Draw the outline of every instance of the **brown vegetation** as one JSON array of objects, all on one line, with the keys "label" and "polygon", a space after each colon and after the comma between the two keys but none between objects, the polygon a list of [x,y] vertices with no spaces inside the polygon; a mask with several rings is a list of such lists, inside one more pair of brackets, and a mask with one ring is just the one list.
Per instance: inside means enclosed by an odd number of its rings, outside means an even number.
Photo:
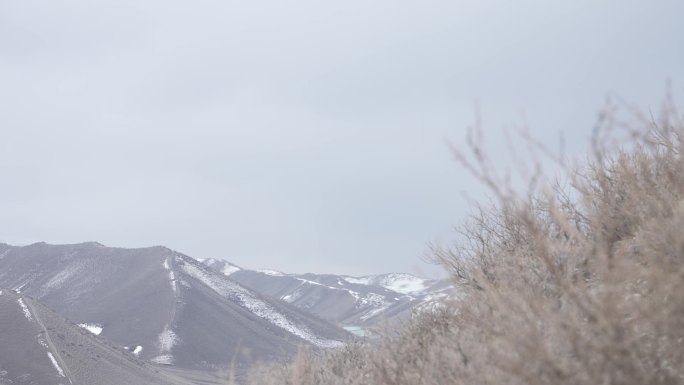
[{"label": "brown vegetation", "polygon": [[[455,247],[435,247],[434,258],[448,270],[464,295],[441,311],[419,315],[405,329],[372,343],[360,343],[320,355],[301,353],[293,363],[260,368],[250,378],[252,384],[396,384],[684,384],[684,125],[670,104],[666,102],[660,117],[646,119],[630,111],[630,126],[619,122],[620,111],[607,110],[596,132],[591,160],[582,167],[569,168],[558,162],[566,175],[566,184],[550,184],[532,175],[527,194],[517,194],[494,178],[479,142],[470,140],[471,156],[457,155],[459,160],[492,189],[497,202],[491,207],[480,207],[462,229],[463,238]],[[625,132],[631,140],[619,146],[607,140]]]}]

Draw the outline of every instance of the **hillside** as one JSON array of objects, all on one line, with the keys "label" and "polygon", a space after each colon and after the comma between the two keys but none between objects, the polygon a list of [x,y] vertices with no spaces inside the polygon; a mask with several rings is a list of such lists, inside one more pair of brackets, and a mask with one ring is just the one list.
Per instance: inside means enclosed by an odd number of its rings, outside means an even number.
[{"label": "hillside", "polygon": [[271,361],[287,358],[303,345],[321,349],[340,346],[349,336],[344,330],[280,301],[275,301],[249,290],[225,276],[214,272],[190,257],[163,247],[136,249],[111,248],[95,243],[56,245],[38,243],[22,247],[3,245],[0,254],[0,286],[7,287],[37,299],[60,314],[135,354],[139,358],[153,362],[185,368],[217,370],[232,365],[243,368],[257,361]]},{"label": "hillside", "polygon": [[439,280],[425,279],[402,273],[395,273],[358,277],[328,274],[289,274],[271,270],[253,270],[245,269],[226,261],[213,259],[208,259],[201,261],[214,270],[229,276],[233,280],[261,294],[282,300],[311,313],[354,330],[363,329],[402,317],[408,318],[412,309],[421,307],[455,294],[454,286],[447,280]]},{"label": "hillside", "polygon": [[173,385],[188,384],[185,380],[139,358],[133,354],[110,344],[105,340],[96,337],[83,328],[66,320],[29,297],[20,295],[9,289],[0,289],[0,357],[0,384],[62,384],[85,385],[118,385],[123,384],[138,385]]}]

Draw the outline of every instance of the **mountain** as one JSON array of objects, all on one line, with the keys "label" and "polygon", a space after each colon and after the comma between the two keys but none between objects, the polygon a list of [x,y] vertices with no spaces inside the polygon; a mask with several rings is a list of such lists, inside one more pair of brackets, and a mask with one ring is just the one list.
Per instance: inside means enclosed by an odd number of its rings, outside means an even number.
[{"label": "mountain", "polygon": [[287,303],[263,296],[185,255],[161,246],[135,249],[113,248],[91,242],[71,245],[53,245],[42,243],[19,247],[0,244],[0,287],[7,287],[35,298],[68,319],[128,350],[137,357],[156,363],[195,369],[220,369],[232,364],[239,370],[257,361],[269,361],[283,359],[296,352],[302,344],[322,348],[340,346],[349,335],[344,330]]},{"label": "mountain", "polygon": [[430,306],[435,302],[450,295],[455,290],[447,280],[437,280],[425,279],[402,273],[394,273],[359,277],[325,274],[290,274],[269,270],[247,270],[223,260],[206,259],[201,262],[213,270],[228,276],[233,280],[261,294],[282,300],[327,320],[343,325],[349,330],[357,331],[384,321],[390,321],[409,314],[412,309]]},{"label": "mountain", "polygon": [[121,384],[136,385],[162,385],[187,384],[188,382],[161,368],[138,359],[135,355],[112,345],[82,328],[70,322],[29,297],[20,295],[10,289],[0,289],[0,384],[30,384],[117,385]]}]

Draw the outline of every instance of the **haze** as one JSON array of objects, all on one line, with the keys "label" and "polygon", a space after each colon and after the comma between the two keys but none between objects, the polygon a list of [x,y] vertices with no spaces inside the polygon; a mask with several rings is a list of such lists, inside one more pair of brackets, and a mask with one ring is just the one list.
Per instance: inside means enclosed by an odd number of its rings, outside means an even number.
[{"label": "haze", "polygon": [[277,269],[289,272],[325,272],[359,275],[396,271],[435,276],[438,270],[420,261],[428,242],[447,242],[469,211],[463,192],[478,198],[483,190],[452,159],[446,142],[460,143],[473,119],[477,100],[497,163],[506,165],[500,129],[526,121],[532,133],[554,147],[562,131],[569,155],[583,154],[598,111],[607,95],[616,95],[643,108],[656,110],[670,79],[675,97],[683,95],[684,65],[684,1],[371,1],[367,0],[327,1],[10,1],[0,2],[0,241],[14,244],[98,241],[111,246],[135,247],[162,244],[195,257],[223,258],[244,267]]}]

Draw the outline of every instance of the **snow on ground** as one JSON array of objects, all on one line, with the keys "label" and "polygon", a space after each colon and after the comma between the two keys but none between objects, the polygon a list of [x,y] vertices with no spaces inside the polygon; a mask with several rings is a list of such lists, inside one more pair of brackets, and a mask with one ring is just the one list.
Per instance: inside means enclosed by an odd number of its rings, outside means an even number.
[{"label": "snow on ground", "polygon": [[213,258],[206,259],[196,259],[200,262],[205,265],[213,268],[219,270],[216,265],[222,266],[220,270],[224,275],[228,276],[238,271],[242,270],[241,268],[226,261],[222,260],[217,260]]},{"label": "snow on ground", "polygon": [[359,318],[362,320],[367,320],[376,315],[381,313],[386,310],[390,306],[388,305],[385,305],[372,309]]},{"label": "snow on ground", "polygon": [[389,290],[395,291],[395,292],[407,295],[420,293],[426,289],[426,282],[427,280],[407,274],[399,273],[390,274],[374,276],[358,277],[344,277],[343,279],[348,282],[354,284],[367,285],[376,284]]},{"label": "snow on ground", "polygon": [[[359,298],[359,293],[356,292],[345,288],[342,288],[330,286],[325,285],[318,282],[305,279],[297,277],[293,277],[297,280],[298,280],[304,284],[308,284],[320,286],[330,289],[335,290],[339,290],[347,292],[350,295],[355,298],[357,302]],[[291,298],[290,298],[290,299],[285,301],[291,302],[295,300]],[[342,284],[339,280],[337,284]],[[301,294],[297,296],[297,297],[301,296]],[[283,298],[280,298],[285,300],[284,296]],[[289,297],[291,296],[287,296],[285,297]]]},{"label": "snow on ground", "polygon": [[159,346],[162,353],[166,353],[170,352],[173,347],[178,342],[178,338],[171,328],[167,325],[158,337]]},{"label": "snow on ground", "polygon": [[132,353],[137,356],[140,354],[143,349],[143,347],[139,345],[133,350],[133,352]]},{"label": "snow on ground", "polygon": [[357,304],[357,308],[372,308],[359,318],[362,320],[366,320],[376,315],[389,308],[390,304],[385,301],[385,297],[381,295],[374,293],[369,293],[360,299]]},{"label": "snow on ground", "polygon": [[178,291],[177,282],[175,277],[175,273],[173,271],[169,271],[169,277],[170,283],[172,287],[173,292],[175,293]]},{"label": "snow on ground", "polygon": [[461,298],[461,294],[457,291],[455,285],[450,285],[446,287],[435,291],[423,297],[420,304],[416,305],[416,311],[420,313],[425,312],[434,312],[439,309],[442,309],[446,307],[445,301],[452,300],[457,300]]},{"label": "snow on ground", "polygon": [[22,298],[18,298],[18,302],[21,307],[25,317],[30,321],[32,321],[32,315],[25,303],[24,303]]},{"label": "snow on ground", "polygon": [[47,352],[47,354],[52,364],[55,368],[60,376],[62,377],[66,377],[62,369],[54,357],[51,352]]},{"label": "snow on ground", "polygon": [[268,275],[273,276],[284,276],[286,275],[281,272],[276,271],[272,270],[263,269],[259,270],[256,270],[257,272]]},{"label": "snow on ground", "polygon": [[343,279],[348,282],[353,284],[368,285],[372,282],[371,281],[369,277],[344,277]]},{"label": "snow on ground", "polygon": [[47,282],[45,284],[42,289],[42,293],[47,293],[54,289],[58,289],[62,286],[69,280],[83,269],[85,268],[86,262],[82,260],[72,263],[62,270],[56,274]]},{"label": "snow on ground", "polygon": [[302,292],[299,290],[295,290],[295,291],[288,295],[281,297],[282,300],[286,302],[291,303],[293,302],[302,296]]},{"label": "snow on ground", "polygon": [[369,293],[362,298],[361,299],[359,303],[359,306],[381,306],[385,304],[385,298],[381,295],[374,293]]},{"label": "snow on ground", "polygon": [[25,287],[30,283],[34,282],[38,276],[38,274],[34,272],[34,273],[25,274],[21,276],[21,278],[16,279],[15,284],[11,289],[15,291],[17,294],[21,294],[24,288]]},{"label": "snow on ground", "polygon": [[330,286],[325,285],[318,282],[305,279],[297,277],[293,277],[297,280],[303,283],[304,284],[308,284],[325,287],[329,289],[336,290],[340,290],[347,291],[346,289]]},{"label": "snow on ground", "polygon": [[228,276],[242,269],[234,265],[228,263],[223,267],[222,272],[224,275]]},{"label": "snow on ground", "polygon": [[162,355],[152,358],[151,361],[158,364],[168,365],[172,365],[174,360],[172,355],[168,354],[164,354],[166,355]]},{"label": "snow on ground", "polygon": [[170,283],[175,294],[178,291],[175,273],[171,268],[169,263],[169,259],[168,257],[164,260],[163,265],[164,269],[168,271]]},{"label": "snow on ground", "polygon": [[426,289],[426,280],[406,274],[388,274],[380,279],[378,283],[387,289],[403,294],[407,295],[420,293]]},{"label": "snow on ground", "polygon": [[296,324],[285,317],[269,305],[255,297],[247,290],[235,283],[221,276],[212,274],[189,263],[185,263],[183,266],[184,271],[191,276],[203,282],[219,294],[227,298],[235,301],[256,315],[281,328],[297,336],[318,346],[327,348],[338,347],[344,345],[340,341],[324,339],[317,336],[305,326]]},{"label": "snow on ground", "polygon": [[[158,342],[160,350],[161,355],[158,356],[151,359],[151,361],[159,364],[172,365],[174,361],[173,355],[170,353],[173,347],[178,342],[178,338],[171,328],[167,325],[158,337]],[[133,352],[138,351],[138,355],[142,351],[142,347],[138,346]]]},{"label": "snow on ground", "polygon": [[91,333],[95,335],[100,335],[103,330],[102,326],[98,324],[93,324],[83,323],[77,325],[85,329]]},{"label": "snow on ground", "polygon": [[362,337],[369,335],[368,331],[365,329],[359,326],[345,326],[344,329],[349,332],[357,336]]}]

